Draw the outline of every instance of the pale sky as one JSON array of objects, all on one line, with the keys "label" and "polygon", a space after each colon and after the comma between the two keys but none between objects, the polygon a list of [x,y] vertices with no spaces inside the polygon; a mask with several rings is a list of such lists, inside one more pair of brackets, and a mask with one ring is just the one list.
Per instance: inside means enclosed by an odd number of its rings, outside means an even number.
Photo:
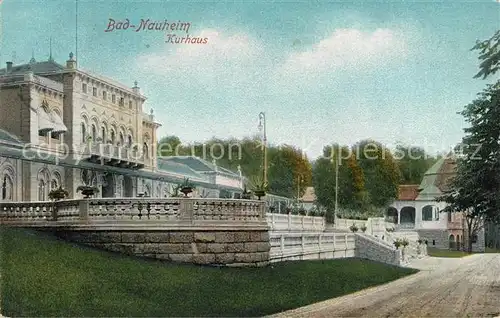
[{"label": "pale sky", "polygon": [[[478,71],[477,53],[469,51],[477,39],[488,39],[500,26],[500,4],[494,1],[391,2],[355,1],[332,2],[298,1],[241,1],[221,3],[212,1],[108,1],[79,0],[77,61],[82,68],[113,78],[131,87],[136,79],[148,99],[144,107],[147,113],[152,108],[162,125],[158,136],[177,135],[185,142],[202,141],[211,138],[243,137],[257,133],[258,113],[266,112],[268,140],[272,143],[287,143],[302,147],[312,159],[320,155],[323,146],[332,142],[351,144],[367,137],[391,145],[399,141],[421,146],[431,151],[445,150],[461,140],[464,121],[458,113],[488,82],[472,78]],[[71,52],[75,53],[75,1],[37,1],[4,0],[0,5],[2,12],[2,48],[0,57],[2,64],[12,59],[15,64],[28,62],[34,49],[36,60],[47,60],[49,53],[49,37],[53,38],[53,57],[63,65]],[[167,32],[154,30],[135,32],[135,28],[105,32],[110,18],[123,21],[127,19],[138,28],[142,19],[172,22],[190,22],[189,36],[207,38],[207,44],[181,44],[165,43]],[[186,31],[171,31],[178,37],[185,37]]]}]

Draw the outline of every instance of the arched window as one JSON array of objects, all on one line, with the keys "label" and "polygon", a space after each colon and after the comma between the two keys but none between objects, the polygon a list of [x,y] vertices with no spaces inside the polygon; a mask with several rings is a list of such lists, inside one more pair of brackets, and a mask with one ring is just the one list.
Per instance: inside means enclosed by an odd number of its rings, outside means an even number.
[{"label": "arched window", "polygon": [[96,127],[93,123],[92,126],[92,141],[95,142],[97,137],[97,132]]},{"label": "arched window", "polygon": [[86,139],[87,135],[85,123],[81,123],[81,135],[82,133],[81,137],[82,143],[86,142]]},{"label": "arched window", "polygon": [[132,136],[130,135],[128,135],[128,145],[129,147],[132,146]]},{"label": "arched window", "polygon": [[111,130],[111,143],[114,144],[115,144],[116,139],[114,130]]},{"label": "arched window", "polygon": [[122,132],[120,132],[120,145],[124,145],[124,136]]},{"label": "arched window", "polygon": [[2,201],[12,201],[13,199],[13,188],[14,188],[12,179],[11,178],[9,175],[5,174],[3,178],[2,186],[2,190],[1,197]]},{"label": "arched window", "polygon": [[61,185],[62,187],[61,177],[60,175],[56,170],[53,174],[52,180],[51,181],[50,188],[51,190],[58,189]]},{"label": "arched window", "polygon": [[437,206],[427,205],[422,208],[422,220],[425,221],[435,221],[439,220],[439,210]]},{"label": "arched window", "polygon": [[46,185],[45,180],[41,179],[43,180],[39,180],[38,187],[38,201],[45,201],[46,199],[46,194],[45,196],[46,190]]},{"label": "arched window", "polygon": [[106,138],[106,131],[105,127],[102,127],[101,132],[102,137],[101,135],[102,141],[103,143],[107,141]]},{"label": "arched window", "polygon": [[144,143],[143,146],[143,150],[144,158],[147,159],[149,158],[149,155],[147,143]]}]

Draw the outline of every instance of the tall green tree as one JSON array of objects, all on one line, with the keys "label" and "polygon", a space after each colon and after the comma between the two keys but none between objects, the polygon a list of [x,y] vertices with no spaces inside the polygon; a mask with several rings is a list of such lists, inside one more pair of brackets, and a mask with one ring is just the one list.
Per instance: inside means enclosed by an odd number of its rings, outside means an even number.
[{"label": "tall green tree", "polygon": [[182,146],[181,140],[176,136],[170,135],[172,136],[167,136],[163,137],[159,140],[157,148],[158,154],[160,156],[165,156],[184,155],[186,151],[185,150]]},{"label": "tall green tree", "polygon": [[[457,163],[457,174],[452,180],[450,190],[437,199],[448,204],[444,211],[452,213],[460,213],[464,216],[467,225],[468,251],[472,252],[472,238],[484,226],[485,222],[500,223],[500,124],[500,80],[488,85],[473,102],[467,105],[461,113],[465,117],[466,121],[470,126],[464,130],[465,134],[462,143],[462,154]],[[493,37],[486,41],[478,41],[472,50],[479,50],[480,72],[474,77],[486,79],[497,72],[499,68],[500,29]]]},{"label": "tall green tree", "polygon": [[474,50],[479,51],[480,70],[475,76],[475,78],[481,78],[485,79],[491,75],[494,75],[500,68],[500,30],[497,30],[493,36],[490,39],[482,41],[477,41],[475,46],[471,49]]},{"label": "tall green tree", "polygon": [[399,168],[401,177],[400,184],[420,184],[421,181],[426,171],[436,162],[436,158],[427,154],[423,148],[409,145],[398,144],[394,153],[394,157]]},{"label": "tall green tree", "polygon": [[358,160],[363,172],[365,180],[365,186],[369,202],[376,207],[382,207],[388,204],[398,196],[398,187],[400,180],[400,173],[399,168],[390,150],[380,143],[373,140],[363,140],[353,146],[353,152]]},{"label": "tall green tree", "polygon": [[457,174],[451,182],[451,189],[438,199],[448,204],[444,211],[452,213],[462,213],[466,220],[468,241],[468,251],[472,252],[472,237],[483,227],[485,222],[493,222],[498,223],[500,219],[500,146],[498,142],[500,137],[500,86],[500,81],[493,85],[489,85],[471,104],[467,105],[462,114],[471,126],[465,129],[466,135],[463,139],[462,157],[458,159],[457,168]]},{"label": "tall green tree", "polygon": [[317,159],[313,165],[313,177],[312,181],[314,186],[317,203],[326,209],[328,219],[332,221],[335,209],[336,183],[336,170],[338,164],[338,209],[359,209],[365,204],[364,195],[364,180],[363,173],[349,147],[334,144],[331,146],[325,146],[323,150],[323,156]]}]

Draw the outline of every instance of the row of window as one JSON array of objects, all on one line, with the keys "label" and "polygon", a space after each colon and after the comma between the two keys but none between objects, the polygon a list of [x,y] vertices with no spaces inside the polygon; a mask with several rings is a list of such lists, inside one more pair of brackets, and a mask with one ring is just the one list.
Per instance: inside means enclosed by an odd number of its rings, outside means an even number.
[{"label": "row of window", "polygon": [[[127,142],[125,142],[125,138],[122,132],[119,133],[119,138],[117,141],[114,130],[111,130],[111,133],[108,139],[106,129],[102,127],[100,136],[98,136],[96,125],[92,124],[90,137],[91,137],[93,142],[96,142],[100,137],[103,143],[117,144],[123,146],[125,145],[132,146],[133,142],[133,139],[131,135],[127,135]],[[81,139],[82,143],[87,142],[87,133],[86,126],[83,122],[81,125],[81,133],[82,131]],[[149,159],[149,151],[148,146],[146,142],[144,142],[143,147],[143,151],[145,159]]]},{"label": "row of window", "polygon": [[[82,89],[83,93],[87,94],[88,92],[88,88],[87,83],[82,83]],[[103,100],[107,101],[109,97],[107,91],[103,90],[102,92],[102,96]],[[120,97],[118,101],[118,105],[122,107],[124,106],[125,102],[125,101],[124,97]],[[92,94],[94,97],[98,97],[98,91],[97,87],[92,87]],[[115,104],[117,102],[115,93],[114,95],[113,93],[111,96],[111,102]],[[128,104],[130,109],[132,109],[133,105],[132,101],[130,100],[129,99]]]}]

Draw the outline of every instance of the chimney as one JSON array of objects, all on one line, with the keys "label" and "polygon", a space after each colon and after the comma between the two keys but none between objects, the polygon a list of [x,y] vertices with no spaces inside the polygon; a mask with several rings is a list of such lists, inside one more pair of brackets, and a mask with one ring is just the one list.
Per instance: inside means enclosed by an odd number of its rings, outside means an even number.
[{"label": "chimney", "polygon": [[13,62],[6,62],[6,72],[9,73],[12,71]]}]

